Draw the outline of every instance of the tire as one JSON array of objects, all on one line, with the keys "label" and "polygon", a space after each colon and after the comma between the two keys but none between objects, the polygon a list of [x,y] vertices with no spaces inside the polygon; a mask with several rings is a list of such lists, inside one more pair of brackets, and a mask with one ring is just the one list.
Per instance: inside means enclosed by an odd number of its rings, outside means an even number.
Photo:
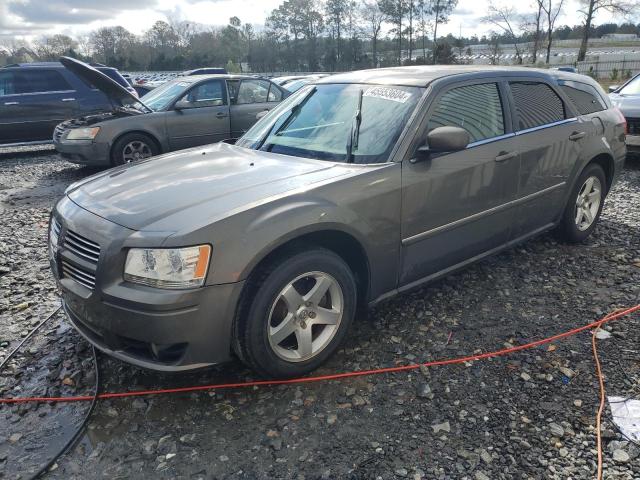
[{"label": "tire", "polygon": [[604,172],[601,166],[597,164],[589,164],[580,175],[570,195],[557,231],[561,239],[569,243],[579,243],[586,240],[596,227],[604,204],[607,186]]},{"label": "tire", "polygon": [[262,376],[277,378],[295,377],[306,374],[321,365],[341,344],[354,318],[357,305],[357,289],[354,275],[345,262],[336,254],[326,249],[313,247],[308,250],[294,252],[288,256],[280,257],[271,262],[263,269],[252,276],[240,307],[234,330],[234,349],[244,363]]},{"label": "tire", "polygon": [[156,155],[161,153],[155,141],[150,136],[139,133],[130,133],[124,135],[116,141],[111,150],[111,163],[115,166],[129,163]]}]

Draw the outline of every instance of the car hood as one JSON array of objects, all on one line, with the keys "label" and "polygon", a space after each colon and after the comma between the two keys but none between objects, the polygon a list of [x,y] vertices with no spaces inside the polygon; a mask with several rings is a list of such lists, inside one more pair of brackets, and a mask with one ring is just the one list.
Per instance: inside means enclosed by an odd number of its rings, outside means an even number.
[{"label": "car hood", "polygon": [[613,105],[621,110],[624,116],[627,117],[637,118],[640,117],[640,95],[633,95],[617,94],[613,93],[609,95],[609,96]]},{"label": "car hood", "polygon": [[63,66],[85,81],[99,90],[103,93],[111,100],[122,106],[140,101],[137,97],[124,87],[103,73],[83,62],[69,57],[61,57],[60,60]]},{"label": "car hood", "polygon": [[186,150],[105,171],[71,186],[66,193],[72,201],[88,211],[127,228],[136,230],[176,232],[217,221],[295,190],[303,189],[332,178],[352,173],[357,166],[305,159],[251,150],[222,143]]}]

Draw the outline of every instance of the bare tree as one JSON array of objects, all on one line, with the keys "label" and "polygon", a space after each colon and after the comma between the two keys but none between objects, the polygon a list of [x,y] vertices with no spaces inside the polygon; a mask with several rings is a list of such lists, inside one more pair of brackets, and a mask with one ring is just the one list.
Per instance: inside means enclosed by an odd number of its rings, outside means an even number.
[{"label": "bare tree", "polygon": [[625,15],[630,14],[639,4],[638,0],[578,0],[583,7],[579,11],[584,17],[584,30],[577,61],[583,61],[585,60],[589,37],[593,19],[595,15],[598,11],[603,10],[614,14]]},{"label": "bare tree", "polygon": [[556,0],[554,7],[554,0],[542,0],[542,8],[546,14],[547,22],[547,42],[546,63],[548,64],[550,61],[550,55],[552,43],[552,39],[555,23],[557,18],[561,12],[563,7],[564,0]]},{"label": "bare tree", "polygon": [[518,37],[516,34],[516,26],[518,22],[518,15],[514,7],[510,6],[497,6],[491,1],[488,9],[489,15],[483,18],[483,22],[492,24],[498,27],[512,39],[513,44],[516,54],[516,60],[518,64],[522,64],[523,62],[522,54],[520,46],[518,44]]},{"label": "bare tree", "polygon": [[525,31],[531,34],[533,46],[531,50],[532,54],[532,63],[536,64],[543,33],[543,24],[544,20],[543,15],[544,11],[543,6],[544,0],[535,0],[533,5],[534,11],[526,16],[521,27]]},{"label": "bare tree", "polygon": [[377,59],[377,47],[382,25],[386,20],[386,16],[380,8],[379,1],[377,0],[364,0],[361,7],[361,16],[368,26],[368,36],[371,40],[372,44],[372,65],[374,68],[378,66]]},{"label": "bare tree", "polygon": [[490,49],[489,52],[489,60],[491,65],[495,65],[499,64],[499,58],[502,52],[499,41],[499,36],[493,31],[489,44]]}]

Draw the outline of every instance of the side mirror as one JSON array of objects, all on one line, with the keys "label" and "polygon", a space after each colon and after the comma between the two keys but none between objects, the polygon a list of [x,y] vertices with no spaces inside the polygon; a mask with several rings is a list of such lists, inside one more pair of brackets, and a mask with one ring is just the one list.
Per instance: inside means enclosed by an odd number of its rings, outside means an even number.
[{"label": "side mirror", "polygon": [[178,100],[174,105],[174,110],[180,111],[180,110],[193,108],[193,104],[190,102],[186,100]]},{"label": "side mirror", "polygon": [[608,88],[608,92],[611,93],[615,92],[619,87],[619,85],[610,85]]},{"label": "side mirror", "polygon": [[435,153],[446,153],[460,151],[466,148],[470,142],[470,138],[469,134],[466,130],[459,127],[448,126],[444,126],[433,129],[427,134],[427,141],[425,145],[420,146],[417,150],[417,154],[414,162],[428,157]]}]

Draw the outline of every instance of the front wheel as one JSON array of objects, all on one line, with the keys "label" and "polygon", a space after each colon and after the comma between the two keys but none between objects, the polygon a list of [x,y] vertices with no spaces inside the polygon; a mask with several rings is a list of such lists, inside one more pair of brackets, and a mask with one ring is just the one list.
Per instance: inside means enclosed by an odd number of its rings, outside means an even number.
[{"label": "front wheel", "polygon": [[112,149],[111,161],[113,165],[121,165],[130,163],[157,155],[159,150],[155,142],[147,135],[136,133],[130,133],[123,136],[115,143]]},{"label": "front wheel", "polygon": [[314,248],[272,263],[256,276],[249,288],[253,290],[246,298],[235,328],[235,346],[240,358],[251,368],[263,375],[271,377],[290,377],[303,375],[320,366],[340,345],[355,315],[357,300],[356,283],[353,274],[345,262],[337,255],[329,250]]},{"label": "front wheel", "polygon": [[583,241],[593,232],[599,219],[604,203],[606,192],[606,181],[604,172],[601,166],[596,164],[591,164],[586,167],[578,179],[569,199],[559,226],[559,232],[562,238],[571,243],[578,243]]}]

